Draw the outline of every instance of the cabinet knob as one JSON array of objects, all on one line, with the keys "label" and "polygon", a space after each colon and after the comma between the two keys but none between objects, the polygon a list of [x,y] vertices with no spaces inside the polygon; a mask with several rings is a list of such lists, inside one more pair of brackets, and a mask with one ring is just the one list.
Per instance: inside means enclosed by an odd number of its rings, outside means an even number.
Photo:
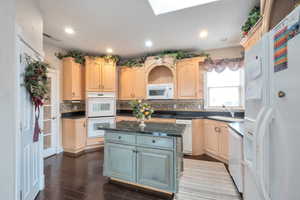
[{"label": "cabinet knob", "polygon": [[122,137],[120,136],[118,136],[119,141]]},{"label": "cabinet knob", "polygon": [[72,94],[73,98],[75,95],[75,93],[73,91]]},{"label": "cabinet knob", "polygon": [[282,91],[279,91],[278,93],[278,97],[281,98],[285,97],[286,95],[286,93]]},{"label": "cabinet knob", "polygon": [[221,133],[221,131],[220,127],[215,127],[215,131],[219,133],[220,131]]},{"label": "cabinet knob", "polygon": [[154,140],[152,140],[152,143],[156,143],[156,141]]}]

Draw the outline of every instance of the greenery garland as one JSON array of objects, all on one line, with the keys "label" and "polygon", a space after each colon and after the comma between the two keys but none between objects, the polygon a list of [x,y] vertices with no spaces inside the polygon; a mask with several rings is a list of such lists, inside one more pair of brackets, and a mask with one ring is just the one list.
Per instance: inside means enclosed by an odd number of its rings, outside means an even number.
[{"label": "greenery garland", "polygon": [[261,17],[260,8],[261,7],[257,6],[253,8],[250,12],[247,20],[243,26],[242,25],[243,36],[247,36],[249,31],[250,31],[253,26],[258,22]]},{"label": "greenery garland", "polygon": [[39,125],[39,123],[40,107],[44,104],[44,100],[49,90],[48,85],[48,77],[47,75],[49,66],[47,63],[39,61],[33,60],[29,57],[26,57],[27,66],[25,70],[24,77],[24,85],[28,92],[29,92],[31,99],[32,102],[35,107],[36,114],[35,119],[34,139],[33,137],[34,142],[38,141],[39,135],[41,132]]},{"label": "greenery garland", "polygon": [[93,57],[97,58],[96,57],[104,58],[107,62],[109,61],[118,62],[119,60],[119,56],[113,55],[107,55],[95,56],[91,56],[87,54],[77,50],[69,50],[71,51],[66,51],[68,52],[64,54],[59,52],[60,53],[55,53],[55,56],[60,60],[67,57],[71,57],[75,59],[73,60],[77,63],[84,65],[86,60],[85,57],[86,56]]},{"label": "greenery garland", "polygon": [[197,57],[202,56],[209,57],[209,54],[205,53],[193,53],[185,51],[179,50],[167,50],[162,52],[144,55],[139,57],[132,58],[120,60],[118,63],[119,66],[135,67],[139,67],[143,66],[148,56],[149,57],[154,56],[155,59],[160,59],[166,56],[170,56],[173,57],[178,60],[189,58]]}]

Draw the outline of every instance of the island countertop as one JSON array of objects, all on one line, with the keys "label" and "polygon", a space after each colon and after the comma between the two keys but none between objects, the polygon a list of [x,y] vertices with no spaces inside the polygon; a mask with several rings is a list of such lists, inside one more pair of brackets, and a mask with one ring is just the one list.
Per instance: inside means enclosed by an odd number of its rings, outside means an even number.
[{"label": "island countertop", "polygon": [[116,122],[115,126],[111,127],[102,127],[98,129],[105,130],[116,131],[131,132],[145,134],[147,134],[155,136],[165,136],[182,137],[183,134],[185,130],[186,126],[182,124],[168,123],[167,123],[145,122],[146,126],[143,130],[140,126],[139,128],[139,122],[131,121],[118,121],[120,122]]}]

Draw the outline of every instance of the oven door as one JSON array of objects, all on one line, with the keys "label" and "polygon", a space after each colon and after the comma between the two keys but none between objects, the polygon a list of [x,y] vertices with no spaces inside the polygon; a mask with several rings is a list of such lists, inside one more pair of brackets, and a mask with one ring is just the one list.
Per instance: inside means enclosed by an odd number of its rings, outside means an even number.
[{"label": "oven door", "polygon": [[87,113],[88,117],[98,117],[111,116],[115,116],[116,114],[116,102],[115,98],[88,98],[87,111],[89,112]]},{"label": "oven door", "polygon": [[103,128],[114,128],[116,125],[116,118],[114,117],[110,117],[112,118],[89,118],[88,121],[88,137],[91,138],[100,137],[104,137],[105,131],[100,129]]}]

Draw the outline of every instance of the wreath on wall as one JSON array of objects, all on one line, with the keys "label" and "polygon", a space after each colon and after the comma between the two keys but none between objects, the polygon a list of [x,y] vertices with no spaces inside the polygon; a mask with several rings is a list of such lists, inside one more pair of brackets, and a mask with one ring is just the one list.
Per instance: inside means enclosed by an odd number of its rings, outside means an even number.
[{"label": "wreath on wall", "polygon": [[35,109],[35,123],[33,141],[37,142],[39,138],[39,135],[41,132],[39,125],[40,109],[43,105],[44,104],[44,100],[47,94],[49,89],[48,86],[48,77],[47,75],[49,66],[47,63],[39,61],[34,60],[29,57],[26,58],[27,66],[24,75],[24,85],[28,92],[29,92],[32,103],[34,105]]}]

